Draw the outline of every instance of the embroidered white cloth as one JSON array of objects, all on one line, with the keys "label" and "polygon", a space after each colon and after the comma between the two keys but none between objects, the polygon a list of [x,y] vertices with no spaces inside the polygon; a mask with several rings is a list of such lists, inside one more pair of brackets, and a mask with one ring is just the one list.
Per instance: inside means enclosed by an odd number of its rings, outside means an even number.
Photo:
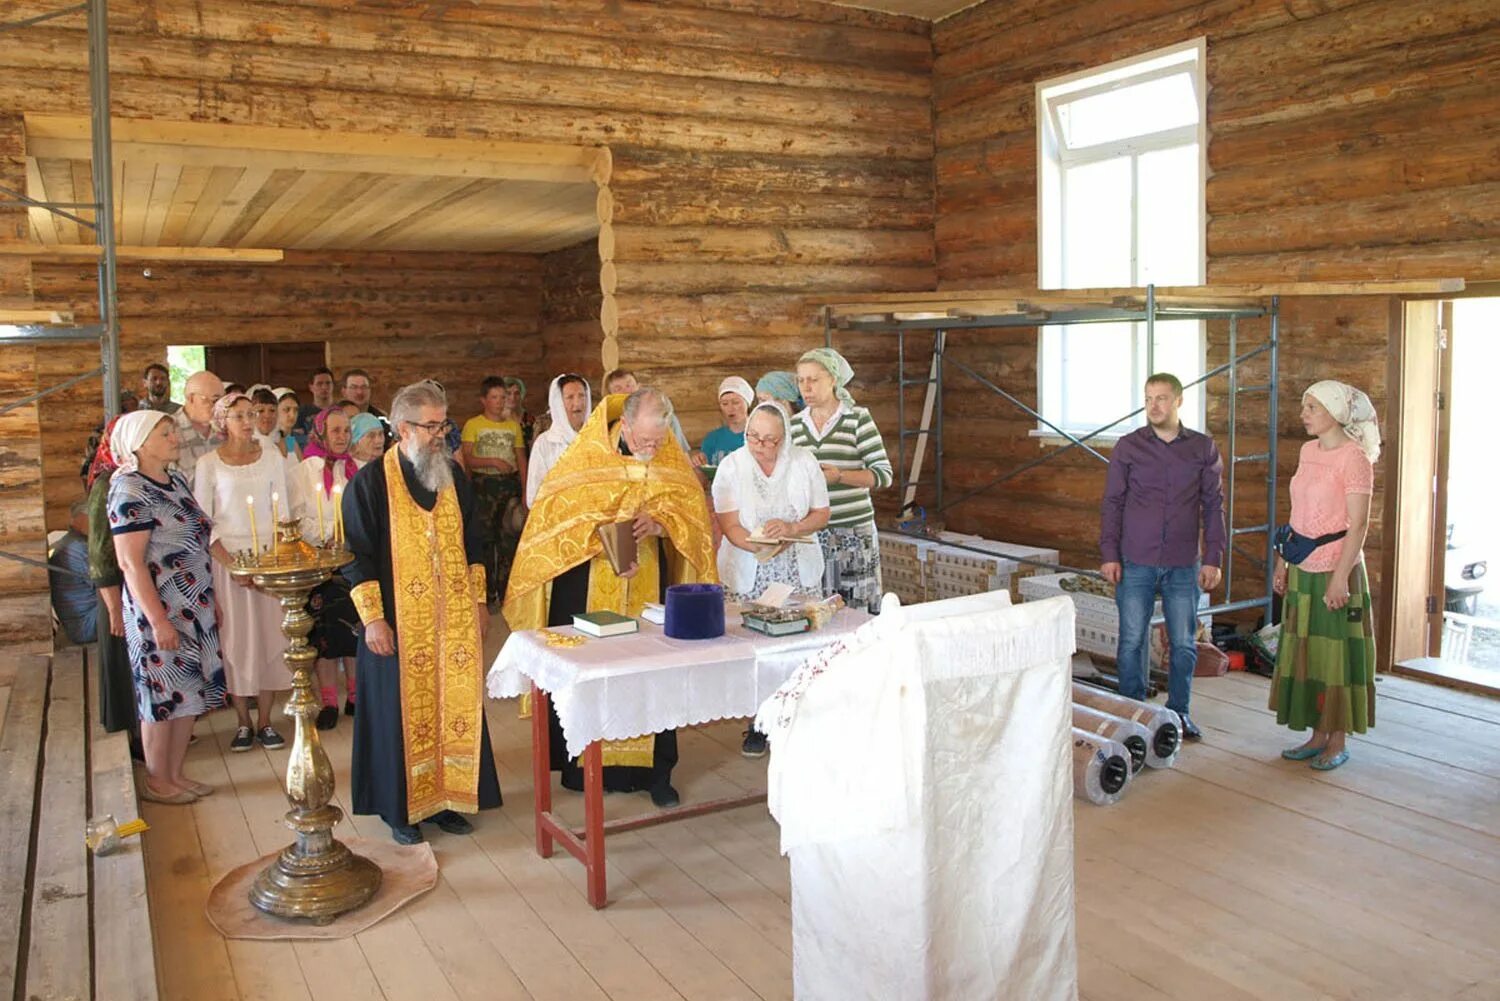
[{"label": "embroidered white cloth", "polygon": [[[598,639],[589,637],[581,646],[547,646],[544,631],[516,632],[508,638],[487,674],[487,693],[494,698],[514,697],[529,691],[532,680],[549,693],[563,730],[569,756],[578,756],[595,740],[619,740],[711,720],[750,716],[813,653],[870,620],[863,610],[843,609],[822,629],[784,637],[768,637],[746,630],[736,622],[723,637],[710,640],[678,640],[665,637],[661,627],[642,620],[636,634]],[[567,635],[581,635],[571,627],[553,627],[550,631]]]},{"label": "embroidered white cloth", "polygon": [[1072,1001],[1078,996],[1074,931],[1070,661],[1074,646],[1073,605],[1066,597],[1010,607],[1002,593],[902,609],[887,595],[881,616],[805,666],[763,707],[756,724],[771,736],[770,799],[791,864],[795,997],[810,1001],[944,1001],[955,998]]}]

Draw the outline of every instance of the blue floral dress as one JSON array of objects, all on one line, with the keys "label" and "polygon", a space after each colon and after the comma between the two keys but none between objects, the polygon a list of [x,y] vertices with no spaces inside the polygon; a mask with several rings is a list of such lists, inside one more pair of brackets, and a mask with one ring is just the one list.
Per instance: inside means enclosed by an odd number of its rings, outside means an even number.
[{"label": "blue floral dress", "polygon": [[182,477],[174,472],[168,484],[155,481],[138,472],[114,475],[109,487],[108,514],[111,533],[116,536],[138,531],[150,532],[146,553],[147,567],[168,617],[179,633],[179,648],[174,651],[159,650],[151,626],[127,585],[124,589],[124,621],[139,718],[149,723],[196,716],[225,705],[225,687],[209,549],[211,524]]}]

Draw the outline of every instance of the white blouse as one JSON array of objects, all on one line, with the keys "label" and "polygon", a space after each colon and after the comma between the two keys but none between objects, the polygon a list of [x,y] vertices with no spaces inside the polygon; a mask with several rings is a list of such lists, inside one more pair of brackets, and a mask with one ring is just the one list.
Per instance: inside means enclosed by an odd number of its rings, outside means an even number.
[{"label": "white blouse", "polygon": [[[342,499],[342,490],[347,488],[348,480],[342,460],[332,462],[333,484],[337,494],[331,497],[325,489],[323,456],[307,457],[297,464],[296,484],[301,500],[301,529],[303,539],[314,545],[322,545],[332,537],[334,528],[335,505]],[[355,463],[362,468],[364,463]]]},{"label": "white blouse", "polygon": [[259,458],[250,464],[239,466],[225,464],[218,449],[199,457],[194,478],[194,496],[213,524],[211,541],[219,541],[232,553],[252,548],[252,511],[254,522],[254,538],[264,550],[274,543],[274,528],[272,520],[272,494],[276,494],[276,517],[281,520],[301,517],[301,491],[289,477],[285,457],[275,448],[262,446]]}]

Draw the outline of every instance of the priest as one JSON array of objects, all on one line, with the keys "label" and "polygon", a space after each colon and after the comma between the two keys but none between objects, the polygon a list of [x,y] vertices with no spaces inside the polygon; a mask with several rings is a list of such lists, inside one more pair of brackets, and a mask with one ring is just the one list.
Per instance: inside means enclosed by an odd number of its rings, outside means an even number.
[{"label": "priest", "polygon": [[344,569],[363,628],[356,655],[360,701],[352,742],[352,802],[354,814],[377,814],[390,826],[395,842],[412,845],[423,839],[418,823],[429,819],[447,833],[466,834],[474,829],[464,814],[501,805],[501,796],[483,712],[483,636],[488,627],[482,536],[472,489],[447,449],[447,399],[442,389],[430,380],[402,388],[393,399],[390,421],[399,438],[398,445],[357,473],[344,496],[341,507],[347,544],[355,560]]},{"label": "priest", "polygon": [[[628,395],[614,394],[604,397],[540,485],[517,551],[503,608],[512,631],[570,624],[576,613],[607,610],[637,618],[647,601],[663,602],[668,584],[717,581],[709,518],[704,492],[685,455],[671,432],[672,407],[662,392],[644,386]],[[667,808],[681,802],[669,779],[678,756],[675,730],[604,744],[604,788],[613,791],[649,791],[654,805]],[[628,521],[638,544],[637,562],[617,573],[604,553],[598,527]],[[564,788],[582,789],[582,770],[577,759],[567,758],[562,731],[554,710],[551,717],[551,768],[561,771]]]}]

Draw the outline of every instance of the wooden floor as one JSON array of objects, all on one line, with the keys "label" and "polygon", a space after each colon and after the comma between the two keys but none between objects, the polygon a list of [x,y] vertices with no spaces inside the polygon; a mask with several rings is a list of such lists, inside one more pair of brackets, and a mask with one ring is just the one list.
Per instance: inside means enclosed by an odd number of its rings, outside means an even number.
[{"label": "wooden floor", "polygon": [[[1264,679],[1235,675],[1197,681],[1193,707],[1206,739],[1183,754],[1175,771],[1145,773],[1123,801],[1109,809],[1076,804],[1080,994],[1091,1001],[1295,999],[1500,999],[1500,702],[1393,678],[1380,681],[1379,728],[1351,742],[1352,763],[1324,776],[1277,757],[1293,739],[1266,714]],[[209,887],[228,868],[285,844],[279,776],[286,753],[227,754],[233,717],[219,713],[190,752],[189,772],[221,791],[189,808],[145,805],[151,901],[163,998],[171,999],[560,999],[790,999],[791,940],[788,868],[777,852],[777,827],[760,806],[611,838],[610,908],[598,913],[585,904],[582,868],[565,854],[544,862],[532,851],[529,734],[507,701],[488,708],[506,805],[479,818],[475,835],[453,838],[427,827],[443,873],[438,889],[356,938],[330,944],[224,942],[201,912]],[[721,724],[682,732],[677,784],[687,802],[763,785],[764,765],[738,756],[739,725]],[[349,720],[326,737],[342,792],[348,789]],[[613,817],[646,810],[645,795],[614,795],[605,804]],[[379,820],[356,816],[342,830],[384,838]],[[564,809],[579,809],[575,794],[562,792]]]}]

